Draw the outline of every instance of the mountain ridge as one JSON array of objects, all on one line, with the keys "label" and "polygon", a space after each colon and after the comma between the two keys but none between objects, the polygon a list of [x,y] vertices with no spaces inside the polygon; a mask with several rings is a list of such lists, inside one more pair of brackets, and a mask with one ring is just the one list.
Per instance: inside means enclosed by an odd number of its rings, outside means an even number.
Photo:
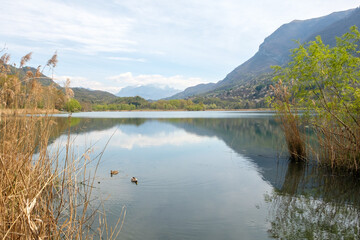
[{"label": "mountain ridge", "polygon": [[208,86],[207,88],[201,85],[197,85],[186,89],[182,92],[171,97],[168,99],[187,98],[200,95],[205,95],[209,94],[213,96],[220,96],[218,93],[234,89],[247,84],[255,79],[261,78],[261,75],[270,73],[272,65],[278,65],[282,66],[290,60],[291,51],[290,50],[298,46],[295,40],[302,43],[314,40],[317,35],[321,35],[325,44],[335,45],[335,36],[340,36],[349,30],[350,26],[355,25],[360,26],[360,8],[336,12],[321,17],[303,20],[294,20],[288,23],[282,25],[270,35],[264,39],[264,41],[259,47],[258,51],[249,59],[237,67],[214,85]]},{"label": "mountain ridge", "polygon": [[[91,110],[91,105],[94,104],[105,103],[109,103],[117,99],[117,97],[111,93],[105,91],[88,89],[79,87],[75,87],[70,89],[72,89],[74,93],[74,98],[79,101],[82,106],[85,110]],[[58,89],[64,91],[64,88],[57,83],[51,78],[41,73],[40,78],[36,78],[40,84],[44,86],[54,85]],[[33,67],[27,66],[21,68],[17,68],[13,66],[11,68],[12,73],[19,72],[19,76],[21,79],[24,78],[27,72],[30,71],[35,75],[37,69]]]},{"label": "mountain ridge", "polygon": [[152,84],[148,84],[150,85],[144,85],[136,87],[130,86],[126,87],[122,89],[116,94],[115,95],[119,97],[132,97],[139,96],[145,99],[152,100],[157,100],[169,97],[180,92],[181,92],[181,90],[175,89],[167,86],[164,88],[158,87]]}]

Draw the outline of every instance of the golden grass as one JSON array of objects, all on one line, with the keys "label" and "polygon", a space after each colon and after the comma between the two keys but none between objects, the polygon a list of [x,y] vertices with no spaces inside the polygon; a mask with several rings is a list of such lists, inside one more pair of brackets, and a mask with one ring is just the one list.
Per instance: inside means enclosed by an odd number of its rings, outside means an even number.
[{"label": "golden grass", "polygon": [[305,134],[300,129],[300,124],[299,115],[293,101],[291,100],[291,96],[286,86],[283,85],[281,80],[274,86],[271,87],[274,92],[275,100],[274,104],[281,122],[282,126],[284,132],[288,150],[291,159],[297,161],[305,161],[307,157],[306,148]]},{"label": "golden grass", "polygon": [[[108,229],[105,215],[91,206],[91,194],[95,178],[89,177],[86,167],[91,160],[89,156],[89,151],[77,158],[71,153],[70,135],[65,150],[65,159],[59,159],[59,153],[51,156],[47,149],[51,129],[56,125],[49,115],[44,117],[32,115],[27,117],[17,116],[4,116],[0,123],[0,227],[0,238],[5,239],[88,239],[96,236],[111,239],[116,238],[121,228],[125,214],[125,209],[114,229]],[[96,216],[100,217],[100,227],[96,231],[91,227]]]},{"label": "golden grass", "polygon": [[[314,158],[321,164],[329,166],[334,169],[336,168],[355,172],[359,172],[360,168],[360,131],[359,116],[352,112],[347,108],[340,110],[336,109],[326,108],[322,111],[318,111],[317,114],[309,115],[300,119],[295,99],[292,99],[291,95],[288,91],[286,86],[280,81],[272,88],[274,93],[274,99],[273,103],[277,112],[283,128],[289,152],[292,159],[299,160],[306,160],[310,154]],[[304,126],[307,124],[316,137],[310,142],[309,136],[306,136]]]},{"label": "golden grass", "polygon": [[62,112],[56,109],[33,109],[29,108],[27,109],[0,109],[0,115],[8,115],[8,116],[20,114],[20,115],[33,114],[55,114],[60,113]]},{"label": "golden grass", "polygon": [[[63,103],[63,99],[67,97],[53,86],[43,87],[37,82],[40,66],[35,74],[28,72],[24,79],[19,79],[19,73],[11,74],[8,54],[4,54],[0,59],[0,239],[91,239],[95,237],[101,239],[116,239],[122,226],[126,212],[124,208],[115,226],[109,227],[106,221],[106,215],[90,203],[95,199],[91,198],[96,171],[90,175],[86,167],[90,161],[89,150],[80,156],[75,156],[71,150],[70,133],[70,121],[64,159],[60,158],[59,149],[57,153],[51,155],[48,149],[50,135],[56,126],[55,122],[49,114],[59,112],[54,108]],[[55,68],[57,61],[56,53],[48,62],[46,66]],[[20,67],[24,65],[32,56],[28,54],[21,59]],[[98,229],[93,229],[93,222],[99,218]],[[97,158],[97,166],[102,158]]]}]

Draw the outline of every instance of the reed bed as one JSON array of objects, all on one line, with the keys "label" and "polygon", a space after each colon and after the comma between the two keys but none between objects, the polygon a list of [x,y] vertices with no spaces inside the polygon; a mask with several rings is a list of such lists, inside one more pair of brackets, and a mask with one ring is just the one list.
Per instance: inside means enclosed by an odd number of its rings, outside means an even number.
[{"label": "reed bed", "polygon": [[[292,50],[291,60],[286,67],[275,67],[276,73],[275,80],[277,84],[273,87],[274,96],[271,100],[279,114],[284,130],[291,155],[297,154],[305,158],[309,151],[322,164],[335,168],[360,173],[360,71],[359,67],[360,61],[359,53],[360,45],[360,33],[356,26],[352,26],[348,32],[336,39],[336,46],[332,47],[324,44],[319,36],[309,43],[299,44],[298,48]],[[303,126],[307,126],[316,136],[316,141],[308,142],[304,141],[306,135]],[[303,113],[301,118],[297,116],[297,109],[302,109]]]},{"label": "reed bed", "polygon": [[306,161],[307,156],[306,147],[306,136],[304,133],[304,129],[299,116],[297,108],[295,106],[295,100],[291,99],[291,95],[288,90],[287,86],[283,85],[282,81],[281,80],[273,86],[271,86],[274,93],[274,97],[273,104],[275,105],[285,137],[289,154],[290,154],[290,159],[296,161]]},{"label": "reed bed", "polygon": [[[97,167],[100,162],[102,153],[93,159],[89,158],[91,149],[86,150],[81,156],[75,156],[72,150],[72,144],[70,140],[70,118],[68,135],[65,149],[60,149],[51,154],[48,149],[49,139],[57,124],[49,114],[54,112],[56,104],[71,97],[69,86],[65,86],[65,93],[61,93],[53,86],[43,87],[37,81],[41,75],[38,68],[35,74],[29,71],[21,80],[19,72],[13,72],[14,68],[8,65],[9,55],[5,54],[0,59],[0,239],[116,239],[123,225],[126,209],[121,212],[118,222],[110,226],[106,220],[106,214],[101,209],[101,203],[96,206],[92,194]],[[46,66],[54,68],[57,62],[56,52]],[[87,168],[88,164],[93,161],[97,161],[96,166],[91,175]],[[31,58],[31,54],[27,54],[21,59],[20,68]],[[94,229],[94,221],[100,221],[95,225],[99,227]],[[66,154],[59,154],[62,150]]]},{"label": "reed bed", "polygon": [[[0,218],[0,238],[5,239],[91,239],[95,237],[110,239],[115,239],[119,233],[125,214],[125,208],[115,228],[109,229],[106,222],[106,216],[98,206],[91,206],[92,199],[91,195],[93,188],[95,172],[90,176],[86,168],[91,160],[89,156],[89,150],[79,157],[74,156],[71,150],[70,136],[68,136],[65,152],[65,159],[60,159],[57,153],[50,155],[47,149],[51,130],[57,124],[48,116],[30,116],[26,117],[14,115],[16,116],[3,116],[0,125]],[[93,222],[99,218],[99,229],[92,229]]]}]

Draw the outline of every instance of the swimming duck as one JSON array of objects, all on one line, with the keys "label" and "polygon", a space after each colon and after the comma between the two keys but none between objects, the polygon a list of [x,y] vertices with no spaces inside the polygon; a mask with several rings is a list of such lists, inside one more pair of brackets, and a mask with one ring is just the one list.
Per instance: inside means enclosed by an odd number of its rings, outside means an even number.
[{"label": "swimming duck", "polygon": [[138,182],[137,178],[133,177],[131,178],[131,182],[138,184],[136,183]]},{"label": "swimming duck", "polygon": [[116,175],[120,172],[116,170],[112,170],[110,171],[111,177],[112,175]]}]

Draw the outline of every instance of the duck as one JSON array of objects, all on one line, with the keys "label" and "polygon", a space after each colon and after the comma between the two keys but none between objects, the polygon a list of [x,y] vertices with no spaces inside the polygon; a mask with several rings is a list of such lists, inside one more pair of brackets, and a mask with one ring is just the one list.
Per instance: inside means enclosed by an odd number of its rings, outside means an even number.
[{"label": "duck", "polygon": [[110,171],[111,177],[112,175],[116,175],[120,172],[116,170],[112,170]]},{"label": "duck", "polygon": [[131,182],[136,183],[136,185],[138,181],[136,177],[132,177],[131,180]]}]

